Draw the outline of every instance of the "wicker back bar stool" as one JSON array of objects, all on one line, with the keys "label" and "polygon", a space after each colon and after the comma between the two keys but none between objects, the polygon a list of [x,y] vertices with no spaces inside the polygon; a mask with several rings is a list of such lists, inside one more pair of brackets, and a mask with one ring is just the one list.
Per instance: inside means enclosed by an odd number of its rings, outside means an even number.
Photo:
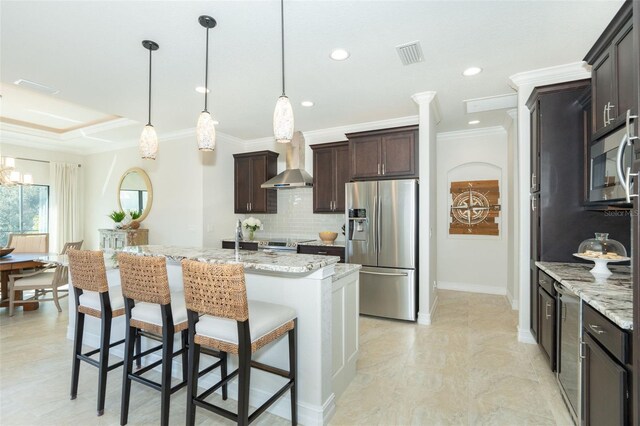
[{"label": "wicker back bar stool", "polygon": [[[234,421],[241,425],[248,425],[289,390],[291,391],[291,412],[292,424],[297,425],[296,370],[296,345],[297,319],[295,310],[285,306],[257,301],[248,301],[243,266],[238,264],[224,265],[209,264],[190,260],[183,260],[182,265],[185,296],[189,327],[189,368],[187,392],[187,425],[194,425],[196,407],[201,407]],[[200,355],[204,348],[212,348],[222,352],[238,355],[239,367],[229,374],[223,374],[220,381],[198,396],[198,374]],[[249,415],[249,399],[251,366],[283,377],[288,380],[271,398]],[[252,354],[262,347],[277,340],[288,333],[289,355],[289,371],[252,361]],[[234,413],[204,400],[236,376],[239,380],[238,393],[238,412]]]},{"label": "wicker back bar stool", "polygon": [[[112,318],[124,315],[124,301],[119,287],[113,287],[109,290],[103,253],[102,251],[82,251],[70,248],[67,252],[69,259],[69,271],[74,289],[76,318],[75,327],[71,390],[71,400],[76,399],[78,388],[80,365],[80,360],[99,368],[99,377],[97,411],[98,416],[102,415],[104,411],[107,377],[108,372],[123,365],[123,361],[108,366],[109,349],[117,345],[124,343],[124,339],[110,344]],[[85,314],[100,319],[101,323],[100,348],[82,354],[82,349]],[[99,352],[99,360],[89,358]],[[140,347],[138,342],[138,353],[140,353]]]},{"label": "wicker back bar stool", "polygon": [[[170,395],[187,385],[187,318],[183,292],[172,293],[169,284],[165,258],[140,256],[126,253],[118,253],[126,319],[125,348],[121,410],[121,425],[127,424],[132,380],[161,392],[161,425],[168,425],[170,408]],[[162,349],[162,359],[147,365],[135,372],[132,371],[135,333],[160,341],[161,345],[142,352],[141,357],[158,350]],[[173,358],[182,355],[182,381],[173,387],[171,382],[172,364]],[[141,375],[162,364],[161,383],[157,383],[146,378]],[[181,347],[174,353],[174,337],[175,333],[181,333]]]}]

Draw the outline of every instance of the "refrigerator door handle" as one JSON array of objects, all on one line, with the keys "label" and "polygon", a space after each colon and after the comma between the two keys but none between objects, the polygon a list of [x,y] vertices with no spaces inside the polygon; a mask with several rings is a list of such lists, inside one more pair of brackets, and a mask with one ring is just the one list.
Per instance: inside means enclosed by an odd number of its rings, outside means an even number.
[{"label": "refrigerator door handle", "polygon": [[379,232],[378,222],[377,211],[378,201],[378,197],[374,195],[373,204],[373,216],[371,224],[371,226],[375,226],[374,233],[374,240],[373,245],[376,252],[377,252],[378,243],[379,235],[378,230]]},{"label": "refrigerator door handle", "polygon": [[365,274],[375,275],[382,276],[408,276],[408,273],[383,273],[379,272],[365,271],[361,270],[360,273]]},{"label": "refrigerator door handle", "polygon": [[377,211],[376,215],[377,221],[376,220],[377,227],[376,231],[377,237],[377,252],[379,253],[381,250],[381,198],[378,194],[377,201]]}]

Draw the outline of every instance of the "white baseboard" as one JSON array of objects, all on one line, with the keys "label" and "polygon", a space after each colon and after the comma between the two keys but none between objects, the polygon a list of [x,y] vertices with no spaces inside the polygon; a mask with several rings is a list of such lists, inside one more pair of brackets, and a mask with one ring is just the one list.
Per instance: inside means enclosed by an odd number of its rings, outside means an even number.
[{"label": "white baseboard", "polygon": [[507,289],[506,296],[507,298],[509,303],[511,306],[512,310],[519,310],[519,306],[518,301],[517,299],[514,299],[513,295]]},{"label": "white baseboard", "polygon": [[535,344],[537,343],[534,337],[529,329],[523,329],[519,327],[518,328],[518,341],[522,343]]},{"label": "white baseboard", "polygon": [[443,290],[450,290],[477,293],[492,294],[497,295],[501,295],[505,296],[507,293],[506,288],[501,286],[488,286],[479,284],[467,283],[459,283],[443,281],[438,281],[437,288]]},{"label": "white baseboard", "polygon": [[419,311],[417,320],[418,324],[425,325],[430,325],[432,321],[431,320],[431,315],[428,313],[424,313],[420,312]]}]

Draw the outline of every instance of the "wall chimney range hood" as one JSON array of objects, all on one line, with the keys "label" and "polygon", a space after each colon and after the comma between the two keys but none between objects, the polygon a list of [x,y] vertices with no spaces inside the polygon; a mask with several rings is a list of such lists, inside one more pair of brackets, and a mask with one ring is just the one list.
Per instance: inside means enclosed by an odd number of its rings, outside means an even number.
[{"label": "wall chimney range hood", "polygon": [[281,189],[305,187],[313,187],[313,178],[304,170],[305,160],[305,143],[303,133],[296,130],[291,141],[287,146],[286,155],[286,170],[262,184],[260,188],[274,189]]}]

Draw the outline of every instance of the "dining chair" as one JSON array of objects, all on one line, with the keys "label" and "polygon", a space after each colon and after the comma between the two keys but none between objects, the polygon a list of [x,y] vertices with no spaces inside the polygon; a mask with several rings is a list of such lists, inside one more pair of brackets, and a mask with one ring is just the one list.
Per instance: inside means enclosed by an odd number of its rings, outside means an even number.
[{"label": "dining chair", "polygon": [[21,234],[9,233],[7,248],[8,247],[14,248],[13,253],[48,253],[49,249],[49,233],[27,233]]},{"label": "dining chair", "polygon": [[[46,265],[43,268],[33,271],[11,274],[9,276],[8,290],[9,294],[9,316],[14,316],[15,304],[36,303],[43,301],[53,301],[58,311],[63,312],[58,300],[68,296],[68,289],[61,289],[59,288],[68,284],[68,267],[58,264],[56,265]],[[69,250],[74,249],[79,250],[83,244],[83,240],[78,242],[69,242],[65,244],[61,253],[66,255]],[[34,290],[34,294],[32,298],[25,300],[16,300],[16,291]],[[53,293],[51,298],[41,298],[49,292]],[[65,292],[65,295],[59,297],[59,292]]]}]

